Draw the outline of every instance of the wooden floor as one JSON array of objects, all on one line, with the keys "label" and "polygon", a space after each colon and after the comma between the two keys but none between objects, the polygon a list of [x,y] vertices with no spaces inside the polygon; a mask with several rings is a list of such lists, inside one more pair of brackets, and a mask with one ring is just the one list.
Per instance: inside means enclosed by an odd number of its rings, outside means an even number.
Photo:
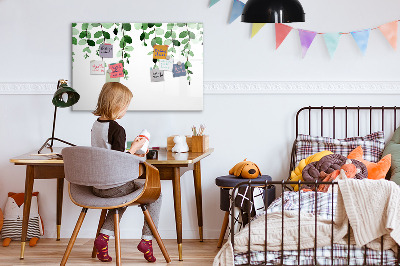
[{"label": "wooden floor", "polygon": [[[155,264],[150,264],[143,258],[143,254],[136,249],[139,240],[127,240],[121,239],[122,255],[122,265],[170,265],[168,266],[177,265],[212,265],[213,259],[219,250],[216,248],[217,244],[217,240],[204,240],[204,242],[199,242],[199,240],[183,240],[183,261],[178,261],[178,253],[176,240],[164,240],[167,249],[172,261],[170,264],[166,263],[156,242],[154,241],[153,246],[157,260]],[[60,241],[55,241],[55,239],[40,239],[36,247],[32,247],[26,246],[25,257],[24,261],[19,259],[20,249],[20,242],[12,241],[9,247],[4,247],[0,246],[0,265],[59,265],[69,239],[63,239]],[[91,258],[91,253],[93,245],[93,240],[89,239],[77,239],[68,261],[67,265],[115,265],[114,259],[114,246],[113,239],[111,239],[109,248],[110,254],[113,258],[113,263],[108,263],[100,262],[99,260]]]}]

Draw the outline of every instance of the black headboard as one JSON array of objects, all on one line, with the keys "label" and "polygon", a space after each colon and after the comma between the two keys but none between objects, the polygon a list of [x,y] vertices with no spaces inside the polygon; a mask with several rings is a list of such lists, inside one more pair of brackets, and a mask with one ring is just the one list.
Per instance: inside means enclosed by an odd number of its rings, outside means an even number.
[{"label": "black headboard", "polygon": [[[327,107],[321,106],[308,106],[300,109],[296,115],[296,137],[300,134],[305,134],[317,136],[327,136],[335,138],[342,138],[360,136],[380,130],[384,131],[385,137],[390,137],[398,125],[397,118],[397,112],[400,111],[400,107],[393,106],[389,107],[383,106],[379,107],[373,106],[366,107],[362,106],[331,106]],[[290,170],[291,171],[296,167],[295,162],[295,142],[292,147]]]}]

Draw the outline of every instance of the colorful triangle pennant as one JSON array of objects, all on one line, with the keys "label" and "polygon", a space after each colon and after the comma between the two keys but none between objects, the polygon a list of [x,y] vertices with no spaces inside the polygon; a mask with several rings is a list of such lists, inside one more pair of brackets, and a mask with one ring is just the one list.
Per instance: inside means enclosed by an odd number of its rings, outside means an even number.
[{"label": "colorful triangle pennant", "polygon": [[209,8],[210,7],[211,7],[215,4],[221,0],[210,0]]},{"label": "colorful triangle pennant", "polygon": [[253,38],[266,23],[252,23],[252,31],[251,38]]},{"label": "colorful triangle pennant", "polygon": [[302,58],[304,58],[307,52],[315,37],[317,33],[317,32],[310,31],[299,29],[299,34],[302,50]]},{"label": "colorful triangle pennant", "polygon": [[365,29],[367,30],[357,31],[351,32],[352,35],[357,44],[363,55],[365,55],[366,49],[367,49],[370,32],[370,29]]},{"label": "colorful triangle pennant", "polygon": [[397,37],[398,25],[398,21],[392,21],[394,22],[387,23],[378,27],[379,29],[383,34],[395,51],[397,48]]},{"label": "colorful triangle pennant", "polygon": [[238,0],[233,0],[233,4],[230,18],[229,23],[231,23],[235,20],[240,16],[241,16],[243,9],[245,5],[244,3]]},{"label": "colorful triangle pennant", "polygon": [[340,38],[342,34],[338,33],[325,33],[323,35],[325,42],[326,45],[331,58],[333,58],[333,56],[337,48]]},{"label": "colorful triangle pennant", "polygon": [[292,29],[293,28],[284,24],[279,23],[275,23],[276,41],[276,49],[278,49],[278,48],[290,32]]}]

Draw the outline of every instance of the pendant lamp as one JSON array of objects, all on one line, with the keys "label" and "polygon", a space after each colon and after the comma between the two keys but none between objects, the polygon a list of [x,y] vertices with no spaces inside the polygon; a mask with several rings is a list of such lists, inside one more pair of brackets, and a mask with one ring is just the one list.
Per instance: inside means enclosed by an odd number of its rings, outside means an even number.
[{"label": "pendant lamp", "polygon": [[245,5],[243,10],[242,15],[241,21],[249,23],[282,23],[301,22],[305,22],[305,14],[303,8],[301,4],[298,0],[249,0]]},{"label": "pendant lamp", "polygon": [[54,113],[53,122],[52,136],[46,140],[38,152],[39,154],[45,147],[49,148],[53,153],[53,141],[56,140],[74,147],[75,145],[66,141],[54,137],[57,109],[58,107],[62,108],[69,107],[73,105],[79,101],[80,95],[73,89],[67,85],[67,81],[60,79],[57,84],[57,89],[52,98],[52,102],[55,107]]}]

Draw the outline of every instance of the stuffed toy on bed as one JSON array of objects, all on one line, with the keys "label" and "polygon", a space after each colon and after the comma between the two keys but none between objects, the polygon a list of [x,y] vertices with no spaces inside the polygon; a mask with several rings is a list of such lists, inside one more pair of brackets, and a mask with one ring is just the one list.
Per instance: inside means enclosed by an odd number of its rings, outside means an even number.
[{"label": "stuffed toy on bed", "polygon": [[[332,154],[334,154],[330,151],[326,150],[319,152],[312,155],[306,158],[301,160],[297,166],[291,173],[290,177],[290,181],[303,181],[302,172],[305,167],[310,163],[318,161],[325,156]],[[298,185],[293,184],[291,185],[294,189],[294,191],[298,191]]]},{"label": "stuffed toy on bed", "polygon": [[[304,181],[312,182],[319,181],[323,181],[326,177],[328,175],[337,170],[340,170],[342,166],[349,162],[348,160],[350,160],[353,165],[358,169],[354,177],[356,179],[362,179],[367,178],[368,174],[367,167],[361,162],[357,160],[353,159],[348,159],[344,156],[339,154],[332,154],[326,156],[322,158],[318,162],[314,162],[307,165],[303,170],[302,174]],[[302,188],[308,189],[312,189],[315,187],[312,185],[304,185],[303,183]]]},{"label": "stuffed toy on bed", "polygon": [[247,157],[244,161],[237,163],[229,172],[230,175],[234,175],[238,177],[240,176],[241,177],[245,178],[252,179],[256,178],[261,175],[261,173],[258,166],[254,163],[250,161],[247,161]]},{"label": "stuffed toy on bed", "polygon": [[[16,193],[10,192],[4,209],[4,217],[3,226],[1,230],[1,234],[3,241],[3,246],[5,247],[9,246],[11,240],[21,240],[22,226],[24,202],[24,193]],[[32,195],[31,205],[28,226],[27,239],[30,239],[29,245],[34,247],[42,234],[43,236],[43,227],[38,208],[38,196],[39,192],[33,192]]]},{"label": "stuffed toy on bed", "polygon": [[[356,177],[357,174],[361,172],[360,168],[357,168],[356,165],[355,166],[349,158],[344,165],[338,170],[336,170],[329,174],[326,174],[322,172],[320,175],[323,177],[325,174],[325,178],[321,181],[326,182],[331,182],[337,179],[342,180],[348,178],[352,178]],[[319,186],[318,191],[319,192],[330,192],[331,190],[331,185],[329,184],[323,184]]]}]

